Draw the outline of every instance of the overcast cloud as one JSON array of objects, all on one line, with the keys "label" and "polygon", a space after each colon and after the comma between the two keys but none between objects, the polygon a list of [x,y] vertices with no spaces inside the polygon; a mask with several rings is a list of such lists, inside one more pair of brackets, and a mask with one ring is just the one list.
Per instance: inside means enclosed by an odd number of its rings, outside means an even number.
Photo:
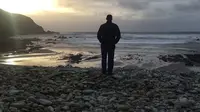
[{"label": "overcast cloud", "polygon": [[[122,31],[142,31],[140,32],[147,31],[200,31],[200,0],[57,0],[57,6],[63,8],[72,8],[75,12],[70,14],[68,13],[60,13],[46,12],[39,15],[29,15],[37,22],[42,25],[47,29],[49,29],[63,32],[74,31],[96,31],[99,27],[99,25],[105,22],[105,16],[108,14],[112,14],[114,17],[114,22],[118,24]],[[46,17],[46,19],[43,18]]]}]

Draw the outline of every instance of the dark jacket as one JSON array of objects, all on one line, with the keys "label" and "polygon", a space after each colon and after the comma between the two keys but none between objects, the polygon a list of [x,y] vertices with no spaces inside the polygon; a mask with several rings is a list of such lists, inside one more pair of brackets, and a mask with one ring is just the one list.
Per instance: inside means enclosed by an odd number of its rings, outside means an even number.
[{"label": "dark jacket", "polygon": [[114,45],[118,43],[121,37],[121,35],[119,27],[115,24],[111,22],[108,22],[100,26],[99,30],[97,34],[97,37],[100,43],[104,45]]}]

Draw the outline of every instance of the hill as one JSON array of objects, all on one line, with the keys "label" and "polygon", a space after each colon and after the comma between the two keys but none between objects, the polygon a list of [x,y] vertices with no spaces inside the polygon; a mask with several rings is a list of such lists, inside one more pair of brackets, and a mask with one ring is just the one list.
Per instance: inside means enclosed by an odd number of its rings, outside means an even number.
[{"label": "hill", "polygon": [[44,29],[40,26],[35,23],[31,18],[20,14],[15,14],[4,11],[5,10],[0,9],[0,37],[1,39],[9,37],[15,35],[33,34],[44,33],[45,33]]}]

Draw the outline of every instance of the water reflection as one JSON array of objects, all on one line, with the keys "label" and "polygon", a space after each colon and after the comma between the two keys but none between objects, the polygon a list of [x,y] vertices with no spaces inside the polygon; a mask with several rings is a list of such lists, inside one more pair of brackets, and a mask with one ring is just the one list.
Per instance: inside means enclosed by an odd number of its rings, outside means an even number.
[{"label": "water reflection", "polygon": [[12,65],[17,65],[16,61],[18,60],[16,59],[6,59],[5,62],[1,63],[3,64]]}]

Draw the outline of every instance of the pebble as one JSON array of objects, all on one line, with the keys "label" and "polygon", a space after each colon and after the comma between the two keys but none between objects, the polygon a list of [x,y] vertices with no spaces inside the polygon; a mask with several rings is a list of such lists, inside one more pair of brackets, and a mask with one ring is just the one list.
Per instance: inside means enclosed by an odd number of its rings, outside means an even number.
[{"label": "pebble", "polygon": [[109,92],[104,92],[103,91],[102,96],[107,96],[115,94],[115,92],[113,91]]},{"label": "pebble", "polygon": [[95,93],[97,92],[94,90],[83,90],[82,93],[88,95]]},{"label": "pebble", "polygon": [[127,105],[117,105],[117,107],[116,105],[117,109],[124,111],[127,111],[131,108]]},{"label": "pebble", "polygon": [[9,95],[12,95],[10,96],[15,95],[21,92],[20,90],[16,90],[14,89],[9,91]]},{"label": "pebble", "polygon": [[48,100],[44,99],[39,99],[38,102],[43,105],[46,106],[52,105],[52,102]]},{"label": "pebble", "polygon": [[123,76],[117,75],[116,75],[111,76],[116,79],[120,79],[118,80],[123,79]]},{"label": "pebble", "polygon": [[69,93],[67,96],[66,100],[68,101],[72,99],[73,97],[73,93]]},{"label": "pebble", "polygon": [[30,96],[28,99],[29,101],[34,102],[35,102],[36,104],[37,100],[34,96]]},{"label": "pebble", "polygon": [[109,101],[109,103],[111,103],[117,99],[116,97],[112,97]]},{"label": "pebble", "polygon": [[66,111],[69,110],[69,106],[66,106],[62,107],[62,110]]},{"label": "pebble", "polygon": [[47,94],[55,92],[54,91],[54,89],[50,87],[46,87],[42,89],[41,93]]},{"label": "pebble", "polygon": [[3,112],[4,111],[4,107],[3,104],[5,103],[1,102],[0,103],[0,112]]},{"label": "pebble", "polygon": [[192,106],[195,102],[196,101],[190,100],[189,99],[184,97],[180,97],[176,102],[176,107],[179,108],[188,107]]},{"label": "pebble", "polygon": [[9,108],[10,112],[21,112],[15,107],[11,107]]},{"label": "pebble", "polygon": [[104,112],[104,110],[100,108],[97,108],[97,110],[96,108],[94,112]]},{"label": "pebble", "polygon": [[129,97],[128,100],[135,100],[135,98],[133,97]]},{"label": "pebble", "polygon": [[55,112],[53,107],[49,106],[48,108],[47,106],[47,111],[50,112]]},{"label": "pebble", "polygon": [[57,84],[52,80],[47,80],[47,83],[52,84]]},{"label": "pebble", "polygon": [[104,104],[104,105],[108,103],[108,101],[107,97],[101,96],[100,95],[97,99],[100,104]]},{"label": "pebble", "polygon": [[55,101],[60,102],[64,101],[64,99],[60,98],[59,98]]},{"label": "pebble", "polygon": [[[173,73],[167,73],[155,70],[146,70],[138,68],[132,69],[133,70],[120,68],[116,69],[116,77],[107,76],[109,77],[100,76],[96,77],[91,75],[99,75],[100,69],[96,68],[87,74],[82,72],[80,68],[65,70],[64,72],[60,71],[60,75],[55,75],[44,82],[40,80],[47,75],[58,72],[58,68],[45,68],[37,67],[30,72],[29,66],[21,70],[23,71],[17,70],[12,72],[17,75],[7,78],[5,73],[0,75],[4,79],[2,84],[0,87],[0,108],[0,112],[6,111],[10,103],[10,112],[44,112],[71,112],[75,111],[110,112],[126,112],[130,111],[137,112],[144,112],[148,111],[157,112],[164,112],[166,111],[173,112],[185,110],[193,111],[193,110],[197,111],[200,110],[200,101],[197,99],[200,99],[199,95],[200,91],[199,76],[195,73],[184,75]],[[0,67],[1,71],[7,71],[8,68],[4,70]],[[22,88],[24,90],[17,90]],[[9,75],[13,75],[10,72]],[[72,74],[73,70],[75,72]],[[25,81],[28,79],[29,81]]]},{"label": "pebble", "polygon": [[11,104],[12,107],[21,108],[25,106],[25,101],[17,101],[19,102],[15,102]]}]

